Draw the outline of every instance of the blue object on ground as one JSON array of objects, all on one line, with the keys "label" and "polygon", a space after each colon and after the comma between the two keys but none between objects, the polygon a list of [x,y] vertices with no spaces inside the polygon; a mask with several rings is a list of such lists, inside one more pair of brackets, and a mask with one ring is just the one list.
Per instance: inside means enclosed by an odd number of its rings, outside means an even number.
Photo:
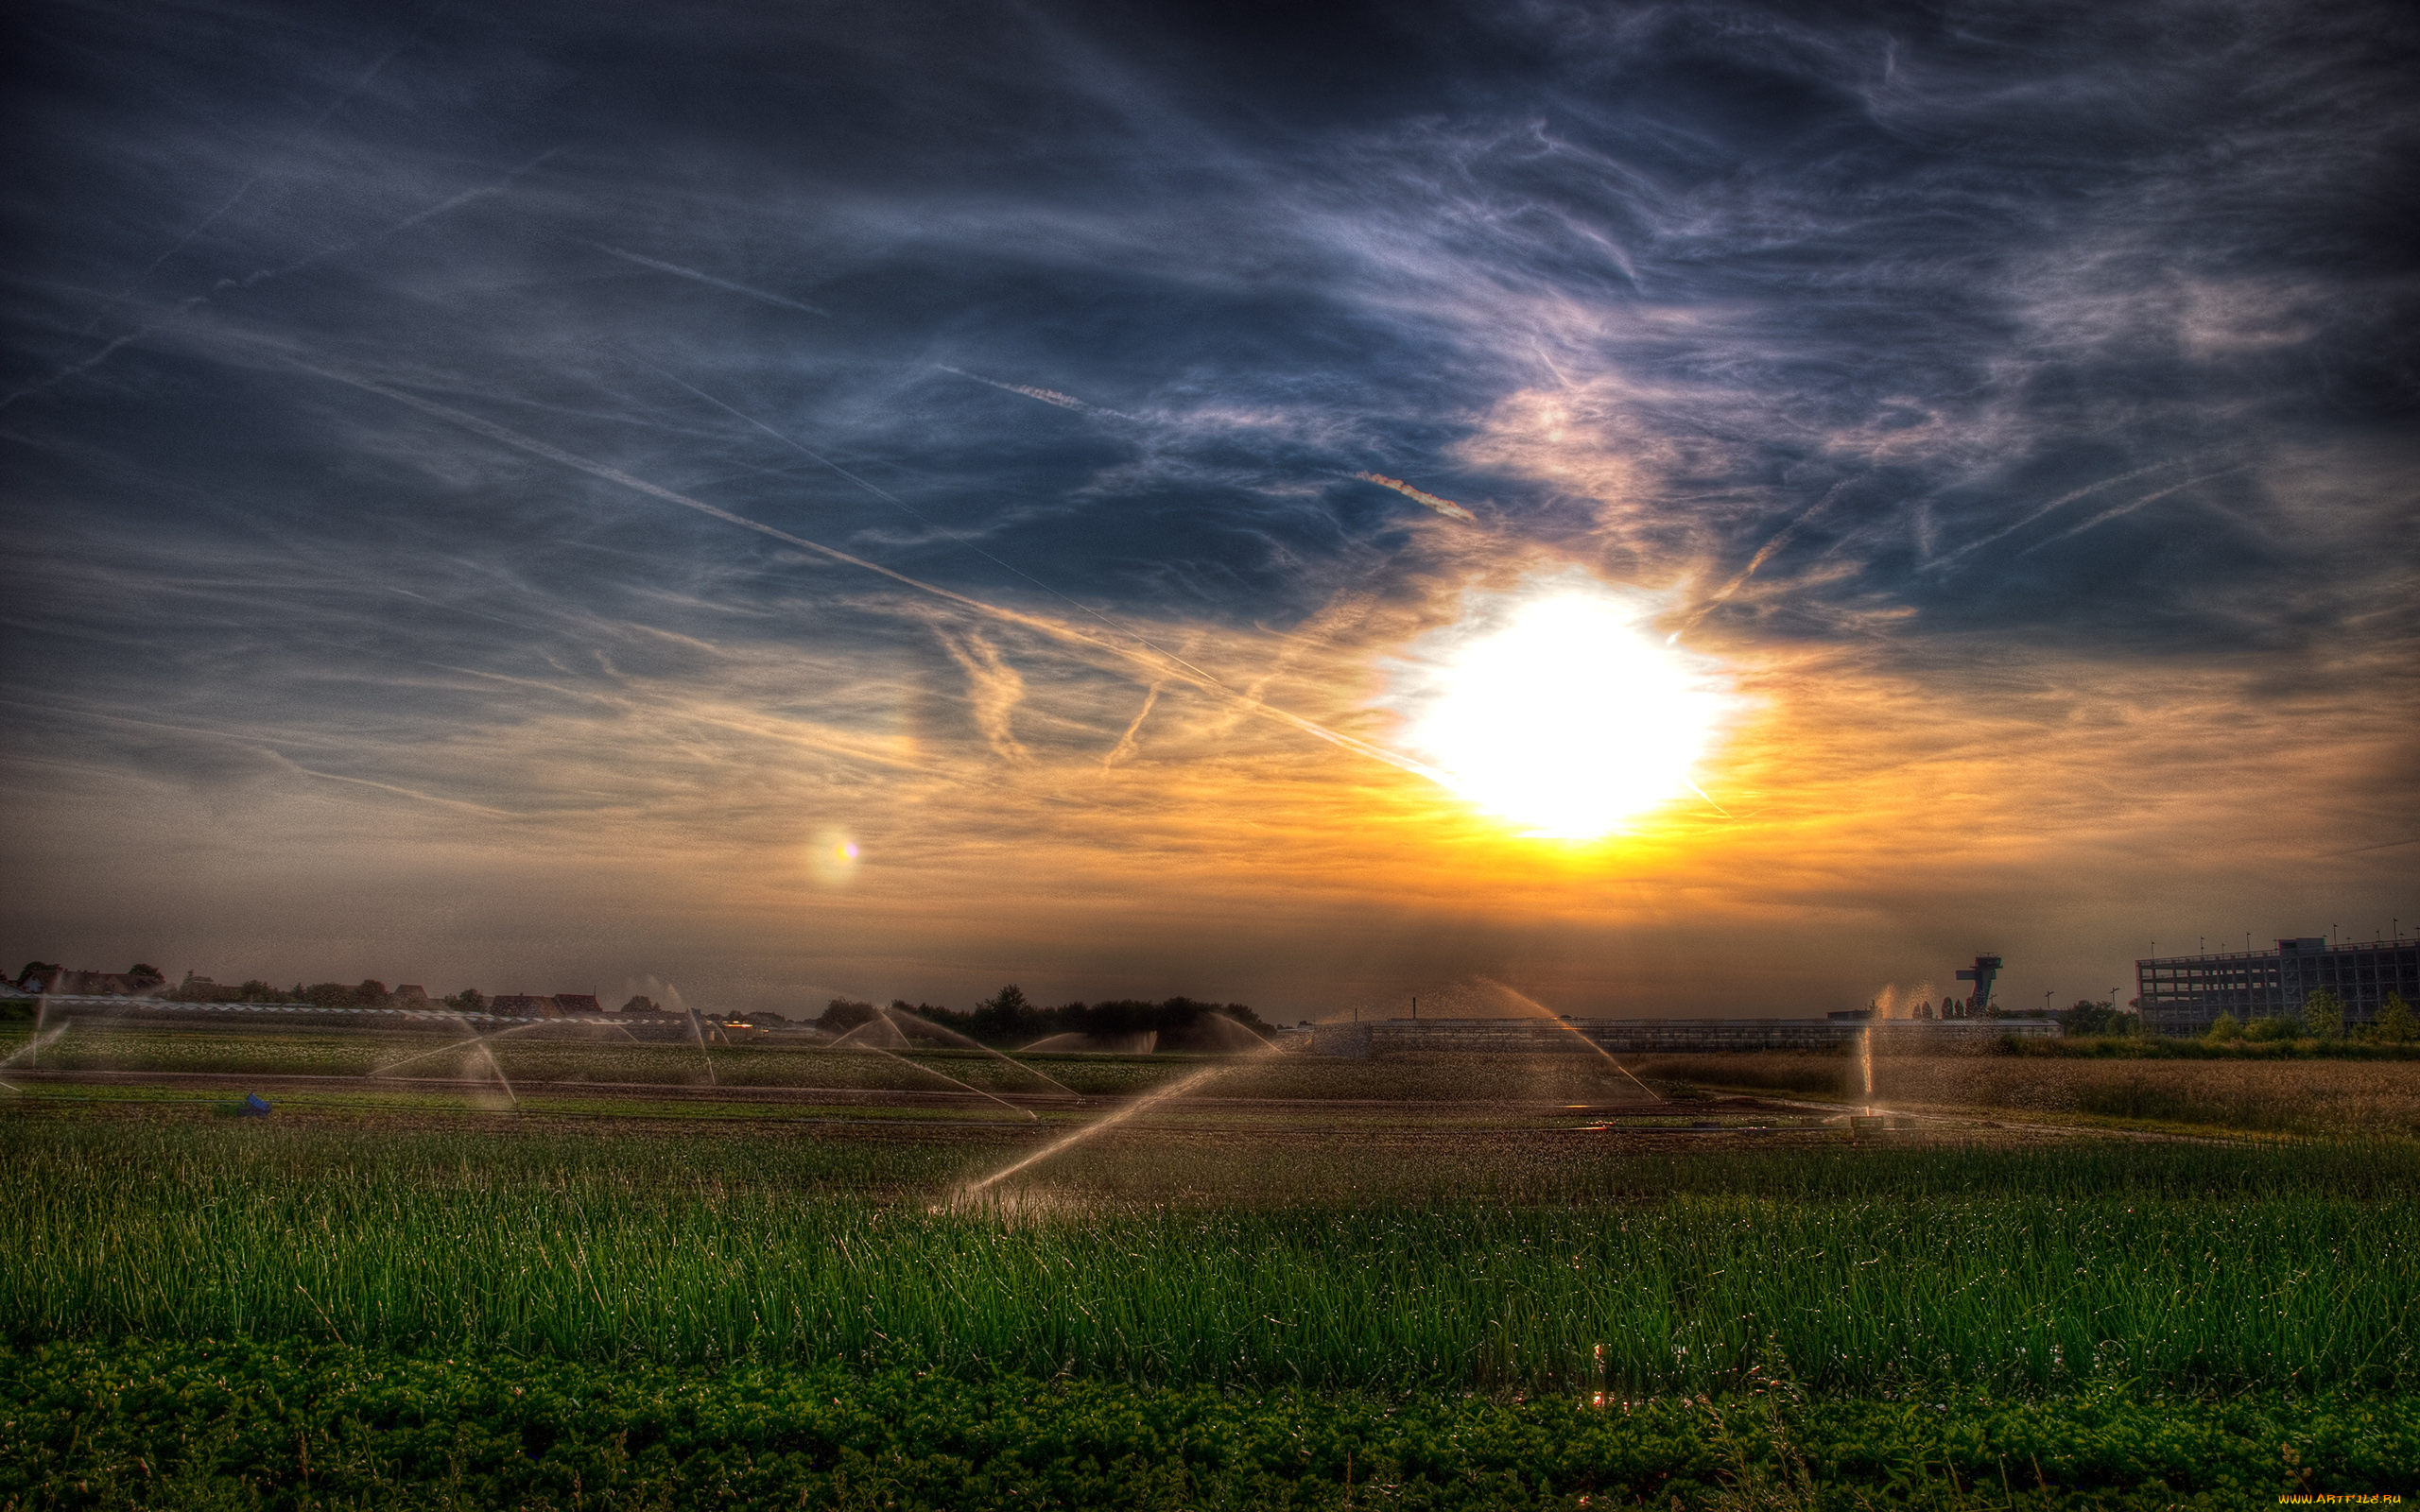
[{"label": "blue object on ground", "polygon": [[271,1105],[256,1093],[248,1095],[240,1108],[240,1116],[252,1117],[266,1117],[271,1113]]}]

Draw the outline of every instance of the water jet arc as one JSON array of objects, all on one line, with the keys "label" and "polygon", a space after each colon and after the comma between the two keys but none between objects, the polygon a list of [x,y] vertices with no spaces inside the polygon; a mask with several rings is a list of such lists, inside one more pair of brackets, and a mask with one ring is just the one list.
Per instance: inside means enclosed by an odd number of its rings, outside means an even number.
[{"label": "water jet arc", "polygon": [[1008,1102],[994,1094],[911,1060],[891,1050],[856,1037],[878,1022],[904,1045],[907,1039],[890,1021],[887,1010],[876,1008],[878,1019],[869,1021],[836,1039],[828,1048],[868,1052],[880,1055],[912,1070],[936,1078],[962,1091],[986,1098],[1034,1122],[1039,1122],[1039,1114]]},{"label": "water jet arc", "polygon": [[[995,1185],[1159,1105],[1180,1097],[1247,1062],[1276,1052],[1275,1043],[1262,1040],[1260,1048],[1227,1063],[1207,1068],[1168,1086],[1141,1096],[983,1178],[961,1187],[954,1196],[954,1203],[975,1199]],[[1245,1034],[1252,1033],[1239,1024],[1235,1026]]]},{"label": "water jet arc", "polygon": [[1616,1057],[1577,1027],[1524,993],[1494,979],[1481,976],[1475,980],[1508,996],[1518,1005],[1541,1017],[1557,1028],[1572,1036],[1634,1084],[1650,1099],[1659,1103],[1667,1100],[1632,1073]]}]

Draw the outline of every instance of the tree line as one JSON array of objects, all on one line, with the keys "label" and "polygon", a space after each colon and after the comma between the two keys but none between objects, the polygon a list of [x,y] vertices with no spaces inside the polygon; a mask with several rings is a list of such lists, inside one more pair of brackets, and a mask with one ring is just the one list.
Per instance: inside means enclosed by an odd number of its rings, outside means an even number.
[{"label": "tree line", "polygon": [[[890,1006],[894,1012],[921,1019],[984,1044],[1010,1049],[1058,1034],[1077,1034],[1107,1040],[1153,1032],[1162,1050],[1233,1048],[1215,1022],[1223,1019],[1265,1038],[1274,1030],[1247,1005],[1205,1003],[1180,996],[1159,1002],[1115,1000],[1089,1004],[1078,1001],[1048,1008],[1031,1002],[1017,986],[1009,985],[966,1011],[896,999]],[[838,997],[832,1000],[815,1024],[829,1033],[843,1033],[871,1022],[881,1013],[873,1003]]]},{"label": "tree line", "polygon": [[2205,1038],[2220,1041],[2263,1041],[2302,1040],[2407,1042],[2420,1037],[2420,1017],[2398,992],[2390,990],[2372,1021],[2348,1024],[2344,1002],[2333,988],[2321,988],[2308,994],[2299,1016],[2268,1016],[2244,1022],[2222,1012],[2205,1031]]}]

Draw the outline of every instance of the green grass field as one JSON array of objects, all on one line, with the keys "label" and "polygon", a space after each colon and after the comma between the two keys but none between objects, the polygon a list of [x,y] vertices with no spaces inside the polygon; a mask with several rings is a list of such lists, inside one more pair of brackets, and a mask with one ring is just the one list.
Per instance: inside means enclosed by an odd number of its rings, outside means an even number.
[{"label": "green grass field", "polygon": [[[226,1094],[176,1086],[33,1081],[0,1106],[0,1505],[2241,1505],[2300,1489],[2411,1491],[2420,1428],[2411,1292],[2420,1270],[2420,1146],[2395,1130],[2325,1140],[2019,1132],[1980,1120],[1878,1138],[1806,1120],[1647,1120],[1624,1133],[1536,1108],[1478,1120],[1441,1088],[1586,1087],[1584,1066],[1284,1063],[1236,1072],[1269,1107],[1168,1105],[964,1201],[962,1189],[1098,1115],[1050,1111],[1039,1125],[950,1109],[684,1102],[617,1088],[500,1113],[470,1095],[338,1085],[284,1095],[270,1119],[216,1117]],[[357,1064],[384,1050],[310,1035],[231,1040],[167,1034],[171,1065]],[[1100,1061],[1100,1085],[1152,1086],[1191,1064]],[[83,1047],[123,1072],[147,1036]],[[1362,1102],[1393,1070],[1411,1095],[1387,1108]]]}]

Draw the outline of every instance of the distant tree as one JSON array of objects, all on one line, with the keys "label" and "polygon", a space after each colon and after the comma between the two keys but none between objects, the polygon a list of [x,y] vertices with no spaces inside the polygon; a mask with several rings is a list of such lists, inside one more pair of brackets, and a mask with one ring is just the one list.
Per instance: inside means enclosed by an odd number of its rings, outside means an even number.
[{"label": "distant tree", "polygon": [[164,973],[155,967],[147,964],[138,963],[127,969],[125,975],[138,984],[147,986],[158,985],[165,981]]},{"label": "distant tree", "polygon": [[389,1004],[390,996],[384,983],[370,978],[358,984],[353,989],[356,1005],[364,1006],[383,1006]]},{"label": "distant tree", "polygon": [[1038,1038],[1055,1030],[1076,1028],[1071,1019],[1081,1015],[1083,1005],[1077,1004],[1046,1013],[1029,1001],[1019,987],[1012,984],[1005,986],[992,997],[977,1003],[967,1016],[965,1031],[973,1038],[994,1043],[1013,1044]]},{"label": "distant tree", "polygon": [[2308,994],[2303,1006],[2302,1019],[2304,1026],[2314,1039],[2331,1040],[2343,1038],[2345,1015],[2342,1000],[2332,988],[2323,987]]},{"label": "distant tree", "polygon": [[876,1006],[869,1002],[836,997],[828,1002],[825,1009],[815,1022],[816,1026],[830,1034],[844,1033],[867,1023],[876,1017]]},{"label": "distant tree", "polygon": [[487,998],[476,988],[464,988],[444,1001],[459,1011],[483,1011],[487,1005]]},{"label": "distant tree", "polygon": [[2219,1042],[2239,1041],[2245,1035],[2244,1025],[2230,1013],[2221,1012],[2206,1029],[2206,1038]]},{"label": "distant tree", "polygon": [[58,964],[29,961],[13,980],[22,987],[31,989],[64,969]]},{"label": "distant tree", "polygon": [[2294,1040],[2303,1032],[2303,1025],[2299,1020],[2283,1016],[2268,1016],[2254,1020],[2245,1027],[2245,1039],[2254,1041],[2279,1041]]},{"label": "distant tree", "polygon": [[2118,1026],[2121,1017],[2113,1003],[2080,999],[2069,1008],[2059,1013],[2057,1017],[2066,1036],[2074,1038],[2104,1037],[2124,1032]]},{"label": "distant tree", "polygon": [[2373,1022],[2373,1031],[2377,1038],[2392,1042],[2408,1042],[2420,1034],[2420,1019],[2399,992],[2390,990]]},{"label": "distant tree", "polygon": [[1271,1032],[1275,1026],[1266,1022],[1249,1005],[1237,1003],[1227,1003],[1219,1011],[1224,1016],[1246,1027],[1261,1032]]},{"label": "distant tree", "polygon": [[[903,999],[894,999],[888,1007],[895,1015],[908,1015],[957,1034],[979,1040],[978,1027],[974,1012],[953,1010],[945,1006],[923,1003],[910,1004]],[[914,1025],[904,1025],[910,1034],[914,1033]]]}]

